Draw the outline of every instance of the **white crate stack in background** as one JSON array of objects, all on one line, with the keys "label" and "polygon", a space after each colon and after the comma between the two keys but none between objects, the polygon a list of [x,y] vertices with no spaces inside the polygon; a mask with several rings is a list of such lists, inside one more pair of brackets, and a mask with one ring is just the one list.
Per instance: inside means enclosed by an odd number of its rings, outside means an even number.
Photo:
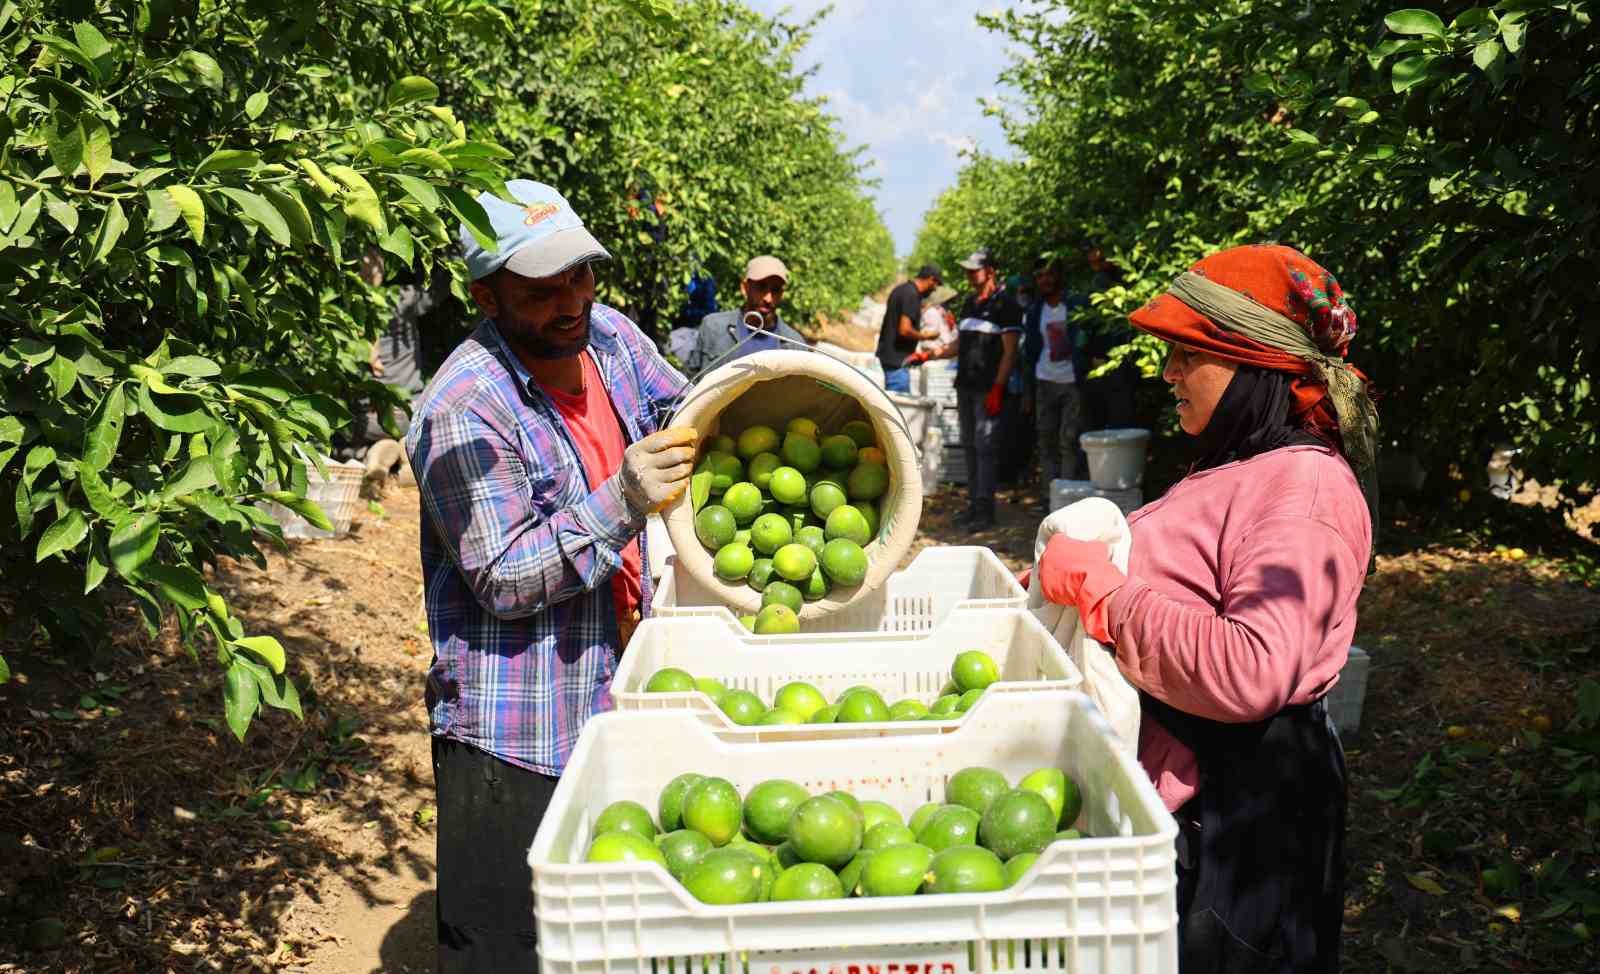
[{"label": "white crate stack in background", "polygon": [[942,473],[940,479],[945,482],[961,484],[966,481],[966,468],[960,429],[956,381],[957,365],[956,360],[937,360],[925,363],[915,369],[914,383],[919,395],[935,402],[937,422],[943,435]]},{"label": "white crate stack in background", "polygon": [[[1175,824],[1140,765],[1118,741],[1087,696],[1059,689],[1031,694],[1027,706],[975,708],[954,732],[938,735],[752,743],[734,741],[684,710],[600,714],[586,725],[529,852],[542,970],[549,974],[662,974],[667,971],[782,972],[925,965],[928,971],[992,972],[1021,969],[1079,974],[1171,974],[1177,970]],[[1081,785],[1086,803],[1077,824],[1088,838],[1049,844],[1030,871],[1013,886],[1000,892],[714,906],[698,902],[657,863],[584,864],[594,820],[610,803],[628,799],[655,808],[661,788],[686,771],[725,778],[744,794],[761,781],[780,776],[795,780],[814,794],[841,788],[864,800],[880,800],[906,815],[927,801],[942,800],[949,775],[970,765],[992,767],[1014,782],[1037,768],[1059,767]]]}]

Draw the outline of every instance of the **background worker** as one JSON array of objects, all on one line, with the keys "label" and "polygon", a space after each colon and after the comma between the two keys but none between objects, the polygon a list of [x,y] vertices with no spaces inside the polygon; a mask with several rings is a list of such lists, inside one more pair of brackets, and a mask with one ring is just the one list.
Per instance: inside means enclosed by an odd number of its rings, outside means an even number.
[{"label": "background worker", "polygon": [[880,328],[877,355],[885,374],[885,390],[893,392],[910,393],[910,380],[907,359],[917,351],[918,341],[939,338],[939,331],[922,326],[922,299],[943,283],[941,271],[935,265],[927,264],[922,267],[913,278],[898,285],[890,292]]},{"label": "background worker", "polygon": [[780,318],[779,312],[790,275],[783,261],[769,255],[754,258],[748,263],[741,285],[743,302],[740,308],[707,315],[700,324],[698,340],[685,365],[693,376],[711,368],[756,352],[782,348],[779,337],[804,344],[806,339]]},{"label": "background worker", "polygon": [[1041,477],[1041,513],[1048,513],[1051,481],[1058,478],[1079,479],[1078,437],[1083,427],[1078,380],[1080,367],[1088,371],[1081,334],[1071,317],[1084,302],[1081,296],[1066,293],[1061,265],[1055,258],[1042,258],[1036,263],[1034,276],[1037,298],[1024,314],[1024,374],[1027,378],[1037,434]]},{"label": "background worker", "polygon": [[958,407],[962,442],[968,474],[969,507],[960,524],[967,530],[983,530],[996,524],[997,447],[1002,433],[1001,422],[1010,377],[1019,363],[1023,316],[1013,294],[1001,285],[993,259],[988,251],[980,248],[961,263],[971,290],[958,322],[957,373]]},{"label": "background worker", "polygon": [[480,194],[499,247],[489,252],[462,226],[460,237],[482,322],[448,357],[418,401],[406,443],[422,500],[421,551],[427,617],[434,655],[426,680],[437,804],[437,895],[438,969],[442,972],[536,971],[536,932],[527,852],[581,729],[592,714],[610,708],[610,682],[619,655],[651,596],[643,534],[647,515],[682,493],[691,477],[694,431],[656,428],[686,382],[628,318],[596,302],[592,262],[610,257],[559,193],[543,184],[518,179],[506,185],[515,202]]}]

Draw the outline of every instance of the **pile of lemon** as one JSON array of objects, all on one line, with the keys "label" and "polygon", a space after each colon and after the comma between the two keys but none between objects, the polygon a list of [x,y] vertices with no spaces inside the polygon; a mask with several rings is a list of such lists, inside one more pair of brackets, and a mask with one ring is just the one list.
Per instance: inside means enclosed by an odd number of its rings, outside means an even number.
[{"label": "pile of lemon", "polygon": [[833,588],[859,585],[867,571],[866,545],[877,536],[880,525],[878,503],[889,487],[888,463],[869,424],[858,420],[845,423],[838,433],[823,436],[813,419],[790,419],[782,436],[771,426],[752,425],[735,437],[721,435],[708,439],[691,484],[696,537],[714,555],[713,570],[724,581],[746,583],[762,594],[762,610],[741,620],[748,629],[761,635],[799,632],[798,614],[805,602],[823,599]]}]

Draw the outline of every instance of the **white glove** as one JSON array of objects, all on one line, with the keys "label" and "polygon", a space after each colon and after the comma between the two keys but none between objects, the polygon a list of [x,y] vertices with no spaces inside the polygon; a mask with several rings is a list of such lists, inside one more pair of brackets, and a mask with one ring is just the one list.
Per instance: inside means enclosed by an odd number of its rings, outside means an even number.
[{"label": "white glove", "polygon": [[624,499],[632,512],[640,516],[660,511],[677,499],[689,485],[695,457],[696,430],[686,427],[672,427],[647,436],[632,444],[625,450],[619,476]]}]

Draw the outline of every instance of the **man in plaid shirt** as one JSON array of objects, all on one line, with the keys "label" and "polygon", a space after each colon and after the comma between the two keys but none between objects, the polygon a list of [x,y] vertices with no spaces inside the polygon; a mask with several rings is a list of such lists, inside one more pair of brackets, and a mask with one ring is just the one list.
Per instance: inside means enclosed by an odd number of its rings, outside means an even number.
[{"label": "man in plaid shirt", "polygon": [[593,261],[609,257],[560,194],[544,184],[515,180],[506,185],[515,202],[481,194],[498,247],[486,250],[464,226],[461,233],[474,300],[485,318],[449,357],[419,399],[406,443],[423,501],[421,557],[434,658],[426,679],[437,799],[437,916],[440,972],[536,971],[534,915],[526,853],[581,729],[590,715],[611,707],[609,686],[620,653],[651,596],[643,532],[647,514],[678,497],[688,484],[695,452],[693,431],[656,428],[686,383],[634,324],[615,310],[594,303]]}]

